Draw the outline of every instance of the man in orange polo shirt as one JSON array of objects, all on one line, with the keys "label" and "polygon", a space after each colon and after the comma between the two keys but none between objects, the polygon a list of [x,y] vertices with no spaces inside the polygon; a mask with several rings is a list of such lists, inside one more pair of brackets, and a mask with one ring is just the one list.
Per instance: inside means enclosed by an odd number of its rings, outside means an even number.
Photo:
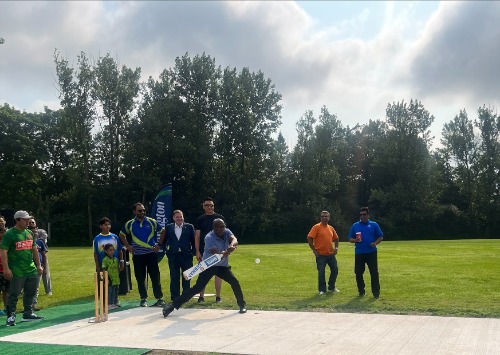
[{"label": "man in orange polo shirt", "polygon": [[330,217],[329,211],[321,211],[321,222],[313,226],[307,236],[307,241],[316,258],[316,262],[318,273],[318,290],[320,295],[324,295],[326,292],[326,280],[325,273],[326,265],[328,265],[330,269],[330,275],[328,283],[328,291],[336,293],[340,292],[336,287],[336,281],[338,273],[338,269],[336,255],[338,251],[339,241],[338,235],[332,226],[328,224]]}]

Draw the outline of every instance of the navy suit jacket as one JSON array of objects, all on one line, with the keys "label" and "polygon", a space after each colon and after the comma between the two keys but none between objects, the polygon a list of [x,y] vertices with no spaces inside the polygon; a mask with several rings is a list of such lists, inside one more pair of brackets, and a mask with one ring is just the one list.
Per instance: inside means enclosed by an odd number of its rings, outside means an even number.
[{"label": "navy suit jacket", "polygon": [[175,223],[171,223],[166,226],[165,251],[167,256],[179,252],[179,248],[183,254],[196,255],[195,242],[194,236],[195,232],[194,225],[187,223],[183,223],[181,236],[179,240],[175,234]]}]

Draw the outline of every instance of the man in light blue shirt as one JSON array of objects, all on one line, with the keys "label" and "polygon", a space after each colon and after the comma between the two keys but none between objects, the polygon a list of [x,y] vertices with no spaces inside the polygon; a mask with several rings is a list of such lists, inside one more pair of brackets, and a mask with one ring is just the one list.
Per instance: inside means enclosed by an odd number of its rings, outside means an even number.
[{"label": "man in light blue shirt", "polygon": [[163,308],[163,314],[166,318],[174,309],[178,309],[186,302],[201,291],[214,276],[218,276],[223,280],[229,283],[231,286],[239,307],[240,307],[239,313],[246,313],[247,309],[239,282],[232,272],[228,262],[228,256],[238,247],[238,242],[236,238],[230,230],[226,228],[225,222],[221,219],[215,219],[213,223],[213,230],[205,238],[205,245],[203,259],[207,258],[214,254],[223,254],[222,260],[212,267],[202,272],[199,276],[194,286],[182,294],[171,303],[167,305]]}]

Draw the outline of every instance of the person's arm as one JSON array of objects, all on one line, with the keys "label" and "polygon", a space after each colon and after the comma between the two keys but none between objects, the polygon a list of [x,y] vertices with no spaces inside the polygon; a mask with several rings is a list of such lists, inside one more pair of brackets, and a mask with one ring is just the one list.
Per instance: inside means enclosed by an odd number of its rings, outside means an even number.
[{"label": "person's arm", "polygon": [[33,243],[32,252],[33,250],[33,259],[39,275],[42,275],[43,273],[43,268],[41,264],[40,265],[40,260],[38,252],[37,244],[35,243]]},{"label": "person's arm", "polygon": [[99,273],[101,271],[101,267],[99,261],[99,257],[98,253],[95,253],[94,251],[94,259],[96,271],[97,272]]},{"label": "person's arm", "polygon": [[307,241],[310,248],[313,252],[315,256],[318,256],[318,252],[317,251],[314,247],[313,238],[312,238],[309,236],[307,236]]},{"label": "person's arm", "polygon": [[376,241],[371,243],[371,247],[374,247],[380,243],[381,243],[382,239],[383,241],[383,236],[378,237],[376,240],[374,240]]},{"label": "person's arm", "polygon": [[126,235],[122,232],[120,232],[119,237],[123,245],[129,252],[133,254],[134,250],[133,248],[128,242],[126,238]]},{"label": "person's arm", "polygon": [[195,246],[196,258],[198,262],[201,262],[202,258],[202,256],[200,252],[200,240],[201,230],[197,229],[195,231],[194,238]]},{"label": "person's arm", "polygon": [[153,248],[153,250],[156,254],[159,251],[160,247],[160,245],[163,245],[165,238],[165,228],[161,228],[160,234],[160,238],[158,242],[158,243],[155,244]]},{"label": "person's arm", "polygon": [[334,254],[335,256],[338,252],[339,246],[339,238],[337,233],[336,232],[334,228],[333,231],[333,235],[335,239],[333,240],[334,246]]},{"label": "person's arm", "polygon": [[122,248],[120,248],[118,252],[119,260],[119,271],[122,271],[124,269],[125,263],[124,256],[122,250]]},{"label": "person's arm", "polygon": [[231,253],[235,251],[238,245],[238,241],[236,237],[232,234],[231,234],[228,239],[230,243],[229,244],[228,248],[223,252],[223,257],[229,256]]},{"label": "person's arm", "polygon": [[1,249],[0,250],[0,257],[2,261],[3,271],[4,278],[7,280],[11,280],[13,276],[12,272],[9,267],[8,264],[8,257],[7,250]]}]

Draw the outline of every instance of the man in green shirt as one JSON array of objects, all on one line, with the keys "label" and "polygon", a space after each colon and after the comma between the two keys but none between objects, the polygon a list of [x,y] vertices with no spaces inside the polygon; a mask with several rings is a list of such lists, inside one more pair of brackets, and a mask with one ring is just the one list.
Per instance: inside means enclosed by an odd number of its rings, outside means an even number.
[{"label": "man in green shirt", "polygon": [[6,231],[0,244],[0,256],[2,261],[4,278],[10,281],[10,288],[6,307],[7,319],[6,326],[15,326],[17,301],[20,293],[24,288],[23,304],[24,308],[22,321],[30,321],[43,320],[33,312],[33,303],[36,295],[38,284],[38,275],[43,274],[43,268],[41,267],[36,245],[32,233],[27,229],[30,217],[27,212],[22,210],[17,212],[13,215],[16,222],[14,227]]}]

